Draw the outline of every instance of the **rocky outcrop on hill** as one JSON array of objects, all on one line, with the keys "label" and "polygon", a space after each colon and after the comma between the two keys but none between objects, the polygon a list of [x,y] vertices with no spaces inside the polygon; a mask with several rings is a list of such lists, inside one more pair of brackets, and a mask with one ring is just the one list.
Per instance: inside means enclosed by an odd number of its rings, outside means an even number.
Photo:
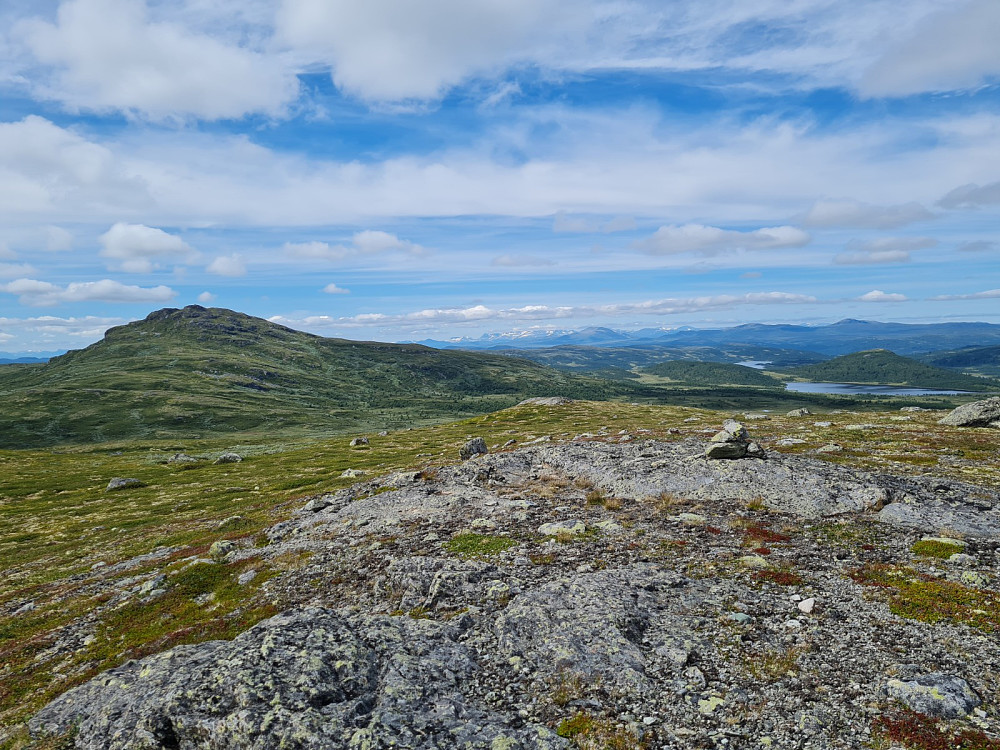
[{"label": "rocky outcrop on hill", "polygon": [[543,748],[850,748],[888,742],[897,724],[928,714],[946,722],[934,729],[946,743],[962,735],[1000,743],[1000,589],[1000,499],[995,492],[948,480],[877,475],[804,456],[769,453],[767,460],[711,460],[702,441],[605,443],[582,441],[473,455],[458,465],[393,474],[307,500],[291,518],[267,529],[267,545],[238,540],[203,565],[267,565],[294,557],[305,562],[263,583],[262,592],[285,610],[232,640],[184,646],[112,669],[56,699],[30,721],[35,735],[72,733],[77,748],[462,748],[492,750]]},{"label": "rocky outcrop on hill", "polygon": [[954,426],[975,427],[993,427],[1000,428],[1000,397],[994,397],[960,406],[939,421],[942,424]]}]

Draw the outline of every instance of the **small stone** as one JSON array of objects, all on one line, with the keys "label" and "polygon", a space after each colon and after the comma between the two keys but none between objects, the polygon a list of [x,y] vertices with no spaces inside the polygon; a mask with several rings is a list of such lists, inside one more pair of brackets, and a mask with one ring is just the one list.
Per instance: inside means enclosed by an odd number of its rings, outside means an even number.
[{"label": "small stone", "polygon": [[615,533],[620,532],[624,529],[620,524],[613,520],[605,520],[594,523],[593,526],[605,533]]},{"label": "small stone", "polygon": [[704,515],[687,512],[679,514],[676,518],[677,520],[689,525],[701,526],[706,524],[708,519]]},{"label": "small stone", "polygon": [[357,469],[349,468],[342,472],[340,476],[342,478],[355,478],[367,475],[366,471]]},{"label": "small stone", "polygon": [[841,445],[833,443],[829,443],[821,447],[816,450],[817,453],[834,453],[841,452],[845,449]]},{"label": "small stone", "polygon": [[184,453],[176,453],[167,460],[167,464],[188,464],[197,463],[198,459]]},{"label": "small stone", "polygon": [[783,625],[786,628],[790,630],[797,630],[802,628],[803,624],[800,620],[793,618],[784,622]]},{"label": "small stone", "polygon": [[460,459],[467,460],[477,455],[483,455],[488,453],[488,449],[485,440],[481,437],[477,437],[471,439],[463,445],[460,451]]},{"label": "small stone", "polygon": [[321,496],[323,497],[314,498],[307,502],[303,508],[303,512],[318,512],[328,507],[333,504],[329,496]]},{"label": "small stone", "polygon": [[815,598],[809,598],[801,601],[797,603],[797,607],[802,613],[806,614],[810,614],[813,610],[815,606],[816,602]]},{"label": "small stone", "polygon": [[988,586],[990,583],[990,577],[980,572],[974,571],[963,571],[960,578],[961,582],[966,585],[977,588],[982,588]]},{"label": "small stone", "polygon": [[976,558],[970,555],[963,553],[955,553],[948,558],[948,562],[959,565],[970,565],[975,564]]},{"label": "small stone", "polygon": [[711,696],[708,698],[699,700],[697,705],[700,713],[704,715],[710,715],[715,712],[716,709],[725,704],[725,700],[717,696]]},{"label": "small stone", "polygon": [[828,428],[832,426],[832,422],[828,421],[819,421],[814,423],[814,426],[822,428]]},{"label": "small stone", "polygon": [[244,459],[240,455],[232,452],[224,452],[213,462],[216,464],[222,464],[239,463]]},{"label": "small stone", "polygon": [[257,569],[252,569],[244,572],[238,576],[237,581],[240,586],[245,585],[252,581],[257,575]]},{"label": "small stone", "polygon": [[806,408],[799,408],[790,411],[786,413],[786,417],[798,417],[807,416],[812,413]]},{"label": "small stone", "polygon": [[474,519],[471,523],[471,528],[476,531],[487,530],[495,530],[498,525],[496,521],[489,518],[482,517]]},{"label": "small stone", "polygon": [[145,483],[136,478],[131,478],[115,477],[110,480],[104,492],[109,492],[132,488],[140,488],[145,486]]},{"label": "small stone", "polygon": [[350,442],[350,447],[369,446],[369,438],[362,436],[353,438]]},{"label": "small stone", "polygon": [[28,601],[19,608],[13,612],[13,616],[17,616],[28,613],[34,610],[36,606],[34,601]]},{"label": "small stone", "polygon": [[729,619],[740,624],[746,624],[752,622],[752,617],[746,613],[740,612],[732,612],[727,615]]},{"label": "small stone", "polygon": [[747,455],[747,447],[745,443],[731,442],[714,442],[705,450],[705,456],[710,459],[740,459]]},{"label": "small stone", "polygon": [[577,535],[586,532],[586,526],[584,522],[579,520],[568,520],[545,523],[538,527],[538,533],[547,536],[556,536],[562,534]]},{"label": "small stone", "polygon": [[236,543],[226,539],[214,542],[209,549],[209,556],[216,560],[221,560],[236,549]]}]

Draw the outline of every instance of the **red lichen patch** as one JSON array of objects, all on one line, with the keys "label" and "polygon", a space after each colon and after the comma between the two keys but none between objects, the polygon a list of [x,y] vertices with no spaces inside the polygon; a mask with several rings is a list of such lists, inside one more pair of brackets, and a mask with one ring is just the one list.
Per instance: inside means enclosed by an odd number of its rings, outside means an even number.
[{"label": "red lichen patch", "polygon": [[790,571],[774,570],[762,570],[754,573],[753,578],[759,582],[765,582],[783,586],[796,586],[804,583],[804,579],[796,573]]},{"label": "red lichen patch", "polygon": [[707,532],[718,535],[723,533],[721,529],[717,527],[713,526],[706,526],[705,529]]},{"label": "red lichen patch", "polygon": [[787,535],[779,533],[758,524],[751,524],[744,529],[743,533],[746,539],[770,544],[789,541],[791,537]]},{"label": "red lichen patch", "polygon": [[764,546],[753,549],[753,553],[754,552],[761,555],[770,555],[772,551],[770,548],[762,547]]},{"label": "red lichen patch", "polygon": [[964,729],[957,731],[945,730],[934,718],[908,710],[900,710],[895,713],[877,718],[873,724],[873,735],[914,750],[1000,750],[1000,740],[991,738],[981,731]]}]

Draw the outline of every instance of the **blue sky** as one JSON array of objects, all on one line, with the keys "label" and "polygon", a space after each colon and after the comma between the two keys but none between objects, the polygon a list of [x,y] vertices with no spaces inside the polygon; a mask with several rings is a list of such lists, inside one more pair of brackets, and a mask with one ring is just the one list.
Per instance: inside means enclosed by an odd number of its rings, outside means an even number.
[{"label": "blue sky", "polygon": [[197,303],[228,307],[326,335],[363,339],[420,340],[535,328],[718,326],[752,322],[826,323],[846,317],[906,321],[981,320],[1000,323],[1000,6],[995,0],[422,0],[6,0],[0,7],[0,351],[47,351],[86,346],[113,326],[162,307]]}]

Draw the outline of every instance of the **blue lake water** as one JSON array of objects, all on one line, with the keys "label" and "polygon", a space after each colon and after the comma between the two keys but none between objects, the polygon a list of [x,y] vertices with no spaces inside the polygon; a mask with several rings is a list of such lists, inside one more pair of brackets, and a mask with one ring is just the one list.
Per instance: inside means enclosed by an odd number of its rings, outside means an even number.
[{"label": "blue lake water", "polygon": [[786,391],[809,393],[837,394],[856,395],[885,395],[908,396],[941,395],[963,395],[971,393],[966,391],[872,385],[865,385],[841,383],[813,382],[796,382],[786,384]]}]

